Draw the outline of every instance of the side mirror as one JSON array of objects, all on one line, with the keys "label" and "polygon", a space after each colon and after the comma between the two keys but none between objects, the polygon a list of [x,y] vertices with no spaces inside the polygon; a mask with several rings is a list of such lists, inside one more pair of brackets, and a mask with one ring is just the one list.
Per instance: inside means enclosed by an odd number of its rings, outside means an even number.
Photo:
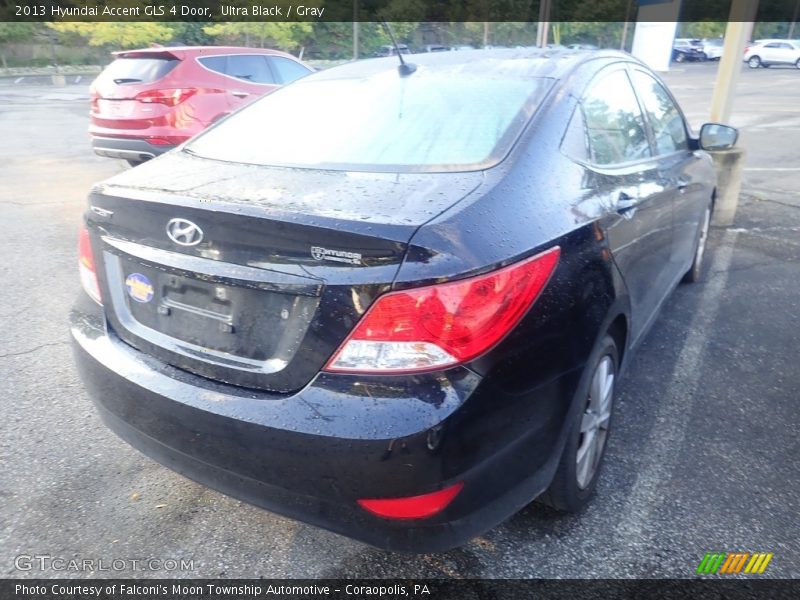
[{"label": "side mirror", "polygon": [[699,139],[699,144],[702,149],[711,151],[720,150],[726,150],[732,148],[735,144],[738,138],[738,130],[732,127],[720,124],[712,123],[705,123],[701,129]]}]

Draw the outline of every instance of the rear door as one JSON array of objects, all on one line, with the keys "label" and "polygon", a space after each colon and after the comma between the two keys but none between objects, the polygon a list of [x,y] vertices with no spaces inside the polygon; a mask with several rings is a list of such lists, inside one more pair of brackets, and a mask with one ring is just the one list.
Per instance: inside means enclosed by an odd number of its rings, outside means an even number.
[{"label": "rear door", "polygon": [[587,187],[596,191],[608,211],[603,223],[612,254],[628,288],[632,310],[631,327],[632,339],[636,339],[646,327],[669,288],[671,278],[670,261],[672,238],[672,207],[669,190],[663,186],[658,160],[653,157],[643,115],[624,65],[617,65],[601,72],[593,81],[584,95],[574,118],[583,119],[588,147]]},{"label": "rear door", "polygon": [[670,261],[672,283],[686,271],[693,255],[699,223],[710,200],[704,183],[702,159],[690,149],[686,124],[682,114],[669,92],[654,76],[637,67],[631,67],[631,77],[637,94],[644,110],[653,141],[654,154],[659,162],[658,170],[659,184],[664,190],[664,195],[673,205],[673,234]]},{"label": "rear door", "polygon": [[226,74],[236,82],[231,82],[229,96],[231,105],[234,110],[247,104],[278,87],[279,81],[272,69],[265,55],[255,54],[231,54],[227,56]]},{"label": "rear door", "polygon": [[780,43],[776,42],[772,42],[764,45],[759,53],[761,57],[762,62],[769,63],[774,63],[780,61]]}]

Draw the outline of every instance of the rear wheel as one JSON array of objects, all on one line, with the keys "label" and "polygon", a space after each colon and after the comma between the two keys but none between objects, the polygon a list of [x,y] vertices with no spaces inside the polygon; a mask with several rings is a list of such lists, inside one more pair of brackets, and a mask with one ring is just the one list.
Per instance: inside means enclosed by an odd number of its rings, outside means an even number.
[{"label": "rear wheel", "polygon": [[795,67],[798,69],[800,69],[800,59],[798,59],[795,63]]},{"label": "rear wheel", "polygon": [[707,242],[710,225],[711,212],[712,212],[710,204],[704,212],[698,233],[697,243],[694,258],[691,267],[684,276],[683,281],[689,283],[695,283],[699,281],[702,274],[702,265]]},{"label": "rear wheel", "polygon": [[612,414],[618,363],[618,348],[611,335],[605,335],[592,353],[575,399],[580,408],[575,417],[555,475],[547,491],[540,497],[540,501],[562,511],[577,512],[587,504],[596,485],[605,451]]},{"label": "rear wheel", "polygon": [[752,56],[748,61],[748,66],[751,68],[758,68],[762,65],[761,60],[758,56]]},{"label": "rear wheel", "polygon": [[126,161],[131,167],[135,167],[142,164],[146,161],[144,161],[128,159]]}]

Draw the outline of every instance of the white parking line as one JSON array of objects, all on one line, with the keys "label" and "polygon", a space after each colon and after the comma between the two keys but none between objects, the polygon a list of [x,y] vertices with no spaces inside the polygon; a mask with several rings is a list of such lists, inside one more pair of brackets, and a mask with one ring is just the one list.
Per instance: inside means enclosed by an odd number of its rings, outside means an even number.
[{"label": "white parking line", "polygon": [[[644,532],[654,508],[664,496],[663,491],[677,464],[695,401],[702,399],[696,396],[702,373],[702,366],[708,338],[708,332],[714,322],[727,282],[735,244],[739,230],[725,230],[720,246],[706,272],[708,281],[699,301],[696,313],[687,330],[686,341],[677,359],[666,394],[662,397],[655,418],[652,436],[643,449],[646,457],[639,469],[639,475],[621,512],[623,516],[615,530],[615,535],[620,541],[616,546],[622,548],[626,558],[634,559],[649,542]],[[650,530],[651,535],[658,533]]]}]

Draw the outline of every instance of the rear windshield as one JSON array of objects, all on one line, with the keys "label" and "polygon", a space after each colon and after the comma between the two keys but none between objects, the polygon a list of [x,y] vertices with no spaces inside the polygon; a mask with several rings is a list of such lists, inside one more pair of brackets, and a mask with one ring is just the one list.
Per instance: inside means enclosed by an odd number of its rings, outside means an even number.
[{"label": "rear windshield", "polygon": [[253,164],[341,170],[399,172],[466,171],[491,167],[504,158],[552,84],[551,79],[515,77],[502,71],[478,76],[447,72],[428,72],[421,66],[417,73],[401,78],[394,69],[364,78],[340,79],[310,76],[267,96],[196,138],[185,147],[191,153],[218,160]]},{"label": "rear windshield", "polygon": [[180,61],[173,58],[118,58],[105,69],[98,79],[109,81],[113,81],[118,84],[133,83],[148,83],[156,81],[168,74]]}]

